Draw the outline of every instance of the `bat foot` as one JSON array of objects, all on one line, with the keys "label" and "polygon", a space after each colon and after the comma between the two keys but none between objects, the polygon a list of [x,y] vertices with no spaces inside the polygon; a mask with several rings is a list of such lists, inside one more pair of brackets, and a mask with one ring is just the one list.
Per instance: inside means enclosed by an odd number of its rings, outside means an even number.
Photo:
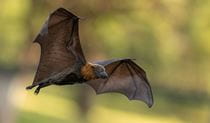
[{"label": "bat foot", "polygon": [[29,90],[35,87],[35,85],[30,85],[32,86],[28,86],[27,85],[26,90]]},{"label": "bat foot", "polygon": [[34,92],[35,95],[38,95],[40,91],[40,87],[38,87]]}]

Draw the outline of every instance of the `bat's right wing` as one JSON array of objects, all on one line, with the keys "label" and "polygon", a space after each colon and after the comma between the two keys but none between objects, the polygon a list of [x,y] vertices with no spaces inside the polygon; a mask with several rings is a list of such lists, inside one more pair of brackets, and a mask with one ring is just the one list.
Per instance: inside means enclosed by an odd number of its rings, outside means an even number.
[{"label": "bat's right wing", "polygon": [[76,64],[81,66],[85,64],[86,62],[80,43],[78,31],[78,24],[79,18],[73,14],[66,10],[62,8],[60,8],[55,11],[51,13],[34,42],[39,43],[41,47],[41,55],[39,64],[35,77],[33,84],[34,84],[49,77],[58,73],[69,67],[71,67]]},{"label": "bat's right wing", "polygon": [[87,84],[89,84],[95,90],[97,94],[112,92],[117,92],[122,94],[126,96],[131,100],[140,100],[144,101],[150,108],[153,104],[153,97],[151,88],[149,83],[146,77],[146,74],[142,68],[141,68],[134,62],[130,59],[113,59],[115,60],[111,60],[99,62],[96,63],[104,66],[109,77],[108,79],[99,79],[88,81]]}]

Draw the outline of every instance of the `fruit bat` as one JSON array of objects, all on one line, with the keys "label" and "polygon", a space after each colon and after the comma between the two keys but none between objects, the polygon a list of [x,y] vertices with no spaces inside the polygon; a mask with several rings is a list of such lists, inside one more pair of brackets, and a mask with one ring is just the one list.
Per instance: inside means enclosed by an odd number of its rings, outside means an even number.
[{"label": "fruit bat", "polygon": [[93,63],[87,62],[81,48],[79,37],[78,26],[79,22],[79,18],[77,16],[63,8],[60,8],[51,13],[41,30],[37,37],[35,38],[34,42],[40,44],[41,49],[41,53],[40,60],[36,74],[33,82],[31,86],[26,87],[26,89],[31,89],[37,87],[34,94],[38,94],[41,88],[52,85],[66,85],[80,83],[84,83],[89,85],[99,94],[110,92],[117,92],[122,94],[126,96],[131,100],[140,100],[146,103],[150,108],[153,104],[153,97],[151,88],[149,83],[147,79],[145,71],[139,66],[135,63],[133,59],[123,58],[125,59],[115,59],[97,62]]}]

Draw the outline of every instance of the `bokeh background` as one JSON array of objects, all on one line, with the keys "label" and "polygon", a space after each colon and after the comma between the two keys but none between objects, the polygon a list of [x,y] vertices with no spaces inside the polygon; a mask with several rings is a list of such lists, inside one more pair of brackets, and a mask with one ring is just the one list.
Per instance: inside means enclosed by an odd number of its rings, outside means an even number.
[{"label": "bokeh background", "polygon": [[[210,0],[204,0],[113,0],[111,1],[103,0],[5,0],[0,0],[0,107],[0,123],[210,123],[210,113],[209,109],[210,101]],[[129,101],[126,97],[116,93],[106,94],[96,96],[94,91],[89,87],[85,85],[55,86],[44,88],[38,96],[34,96],[33,91],[26,91],[25,87],[31,84],[39,61],[40,51],[39,45],[31,43],[40,30],[49,13],[60,7],[64,7],[71,11],[83,19],[80,22],[80,37],[82,46],[87,59],[91,61],[123,57],[137,58],[136,62],[144,68],[150,81],[153,91],[155,103],[152,108],[148,108],[143,102],[135,101]]]}]

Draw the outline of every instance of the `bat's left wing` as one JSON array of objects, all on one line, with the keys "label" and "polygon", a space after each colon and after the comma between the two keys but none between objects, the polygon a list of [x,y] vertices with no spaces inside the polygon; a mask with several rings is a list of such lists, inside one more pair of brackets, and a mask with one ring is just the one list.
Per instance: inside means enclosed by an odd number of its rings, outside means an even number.
[{"label": "bat's left wing", "polygon": [[[27,89],[31,89],[36,86],[39,85],[38,90],[34,93],[38,93],[40,88],[50,85],[48,81],[51,80],[59,75],[64,71],[71,68],[71,70],[76,69],[78,69],[87,63],[81,47],[79,37],[79,18],[75,15],[67,10],[63,8],[59,8],[50,14],[48,18],[42,28],[40,32],[35,39],[34,42],[39,44],[41,48],[41,54],[39,63],[37,71],[33,82],[32,85],[27,87]],[[57,80],[52,80],[55,81]]]},{"label": "bat's left wing", "polygon": [[99,94],[109,92],[117,92],[122,94],[126,96],[131,100],[141,100],[147,104],[150,108],[153,104],[153,97],[151,88],[149,83],[146,77],[146,75],[145,71],[134,62],[130,59],[115,59],[106,61],[98,62],[96,63],[102,65],[105,67],[107,74],[108,72],[109,78],[107,79],[99,79],[93,80],[86,82],[92,87],[93,87],[97,94]]},{"label": "bat's left wing", "polygon": [[41,53],[39,65],[35,76],[33,84],[37,84],[37,82],[41,81],[66,69],[66,68],[76,66],[74,65],[81,66],[85,64],[86,64],[85,56],[84,55],[80,44],[79,35],[79,19],[77,16],[63,8],[60,8],[51,13],[34,42],[38,43],[41,47]]}]

